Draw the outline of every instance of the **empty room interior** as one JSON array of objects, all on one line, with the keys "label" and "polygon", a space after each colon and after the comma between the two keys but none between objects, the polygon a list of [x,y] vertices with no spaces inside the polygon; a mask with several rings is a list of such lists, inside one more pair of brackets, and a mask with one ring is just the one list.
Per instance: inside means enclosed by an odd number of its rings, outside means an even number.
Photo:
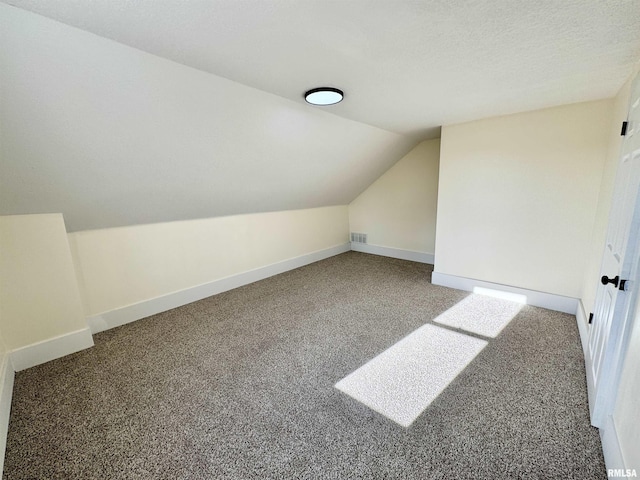
[{"label": "empty room interior", "polygon": [[503,479],[596,479],[636,477],[640,471],[640,4],[637,0],[491,1],[239,0],[136,2],[127,0],[0,0],[0,467],[4,479]]}]

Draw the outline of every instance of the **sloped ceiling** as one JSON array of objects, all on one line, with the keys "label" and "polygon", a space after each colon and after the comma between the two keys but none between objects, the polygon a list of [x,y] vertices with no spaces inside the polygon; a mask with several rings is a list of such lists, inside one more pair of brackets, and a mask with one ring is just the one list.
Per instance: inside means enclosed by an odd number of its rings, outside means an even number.
[{"label": "sloped ceiling", "polygon": [[15,8],[0,4],[0,214],[17,214],[62,212],[69,231],[248,213],[347,204],[416,143],[407,137],[354,121],[161,58]]},{"label": "sloped ceiling", "polygon": [[345,89],[348,100],[332,108],[331,113],[398,133],[430,136],[438,126],[480,118],[614,96],[631,71],[632,63],[640,58],[640,3],[636,0],[470,0],[188,0],[142,1],[120,0],[3,0],[20,7],[174,61],[303,103],[302,93],[309,88],[327,84]]},{"label": "sloped ceiling", "polygon": [[[490,116],[614,96],[640,56],[640,1],[603,2],[599,0],[485,1],[457,2],[428,1],[306,0],[299,2],[248,0],[133,2],[126,0],[9,0],[20,9],[0,4],[1,40],[0,99],[0,214],[63,212],[70,230],[348,203],[421,139],[437,136],[439,126]],[[347,98],[340,104],[323,109],[305,105],[301,93],[320,84],[344,88]]]}]

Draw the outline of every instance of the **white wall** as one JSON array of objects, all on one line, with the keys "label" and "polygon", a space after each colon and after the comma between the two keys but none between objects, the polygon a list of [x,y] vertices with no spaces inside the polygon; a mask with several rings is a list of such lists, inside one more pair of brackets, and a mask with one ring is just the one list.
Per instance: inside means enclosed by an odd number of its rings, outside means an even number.
[{"label": "white wall", "polygon": [[435,263],[436,272],[576,298],[580,296],[594,223],[603,166],[608,150],[613,100],[601,100],[442,127]]},{"label": "white wall", "polygon": [[640,365],[640,302],[638,302],[634,317],[634,321],[628,350],[625,358],[617,396],[616,405],[612,416],[626,468],[635,468],[640,475],[640,377],[638,369]]},{"label": "white wall", "polygon": [[5,216],[0,217],[0,326],[6,347],[11,351],[87,328],[80,298],[63,218],[61,214]]},{"label": "white wall", "polygon": [[289,259],[348,243],[348,210],[345,206],[243,215],[77,232],[68,234],[84,300],[86,316],[93,316],[201,285]]},{"label": "white wall", "polygon": [[[141,51],[34,14],[0,3],[0,194],[0,214],[63,213],[69,231],[263,212],[347,204],[415,145],[414,141],[398,134],[332,115],[329,110],[285,99]],[[300,85],[300,95],[310,85]]]},{"label": "white wall", "polygon": [[436,214],[440,139],[423,141],[401,159],[363,192],[349,205],[350,231],[368,234],[368,243],[375,245],[426,253],[433,255],[435,247]]},{"label": "white wall", "polygon": [[10,416],[12,395],[14,372],[9,355],[9,353],[4,343],[1,333],[0,334],[0,474],[2,473],[4,461],[8,428]]},{"label": "white wall", "polygon": [[0,216],[0,330],[14,369],[18,371],[93,346],[93,340],[85,319],[62,214],[43,214],[37,215]]}]

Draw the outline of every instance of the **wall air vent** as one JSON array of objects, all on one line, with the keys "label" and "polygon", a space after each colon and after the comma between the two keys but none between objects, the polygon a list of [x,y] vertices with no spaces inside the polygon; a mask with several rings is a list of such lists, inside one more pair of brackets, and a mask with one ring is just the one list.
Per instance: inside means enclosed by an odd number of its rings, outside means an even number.
[{"label": "wall air vent", "polygon": [[361,233],[353,233],[352,231],[351,236],[351,242],[361,243],[366,244],[367,242],[367,234]]}]

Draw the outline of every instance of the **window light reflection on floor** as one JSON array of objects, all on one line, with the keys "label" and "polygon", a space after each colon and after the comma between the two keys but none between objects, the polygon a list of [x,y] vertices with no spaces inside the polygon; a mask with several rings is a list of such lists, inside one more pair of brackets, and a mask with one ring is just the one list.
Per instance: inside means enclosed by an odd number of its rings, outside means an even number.
[{"label": "window light reflection on floor", "polygon": [[[485,340],[434,325],[425,324],[335,384],[337,389],[404,427],[409,427],[429,405],[483,349],[489,343]],[[526,296],[478,288],[473,293],[437,317],[434,321],[443,325],[460,329],[494,339],[526,303]]]},{"label": "window light reflection on floor", "polygon": [[437,317],[434,322],[460,329],[494,339],[502,330],[519,312],[526,302],[526,297],[522,295],[511,294],[507,292],[501,292],[507,299],[496,296],[491,290],[483,289],[477,289],[478,293],[472,294]]},{"label": "window light reflection on floor", "polygon": [[474,358],[487,344],[486,341],[428,324],[416,330],[348,376],[338,382],[335,387],[355,399],[388,418],[405,427],[410,426],[419,415]]}]

